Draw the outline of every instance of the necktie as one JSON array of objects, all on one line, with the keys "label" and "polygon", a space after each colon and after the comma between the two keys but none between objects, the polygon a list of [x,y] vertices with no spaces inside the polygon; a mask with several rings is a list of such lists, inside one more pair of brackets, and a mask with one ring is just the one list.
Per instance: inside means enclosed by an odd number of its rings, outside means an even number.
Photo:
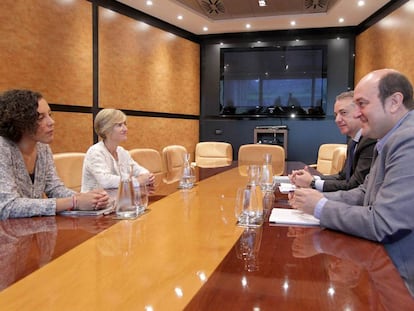
[{"label": "necktie", "polygon": [[345,166],[346,174],[346,180],[349,181],[351,174],[352,176],[353,168],[353,162],[355,149],[357,142],[356,142],[353,140],[351,140],[351,142],[348,147],[346,163],[346,168]]}]

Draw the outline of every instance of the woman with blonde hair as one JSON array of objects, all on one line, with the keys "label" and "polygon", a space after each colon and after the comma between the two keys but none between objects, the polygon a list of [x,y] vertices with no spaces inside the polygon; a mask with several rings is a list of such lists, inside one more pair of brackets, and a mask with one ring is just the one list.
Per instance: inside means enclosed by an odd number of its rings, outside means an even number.
[{"label": "woman with blonde hair", "polygon": [[146,184],[152,187],[154,182],[154,175],[150,173],[147,169],[141,166],[132,159],[128,151],[118,145],[122,142],[126,141],[127,137],[126,115],[122,111],[115,109],[103,109],[95,116],[94,127],[96,134],[100,137],[100,141],[89,148],[84,160],[81,192],[97,188],[110,189],[117,188],[120,182],[121,168],[127,168],[131,171],[131,175],[137,177],[138,181]]}]

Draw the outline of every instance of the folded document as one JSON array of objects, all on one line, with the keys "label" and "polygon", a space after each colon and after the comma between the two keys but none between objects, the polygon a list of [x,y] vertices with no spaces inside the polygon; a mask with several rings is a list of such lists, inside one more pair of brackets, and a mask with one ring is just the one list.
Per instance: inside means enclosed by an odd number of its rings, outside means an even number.
[{"label": "folded document", "polygon": [[304,213],[298,210],[294,209],[273,208],[269,220],[269,222],[280,224],[299,225],[304,225],[319,226],[320,220],[309,214]]}]

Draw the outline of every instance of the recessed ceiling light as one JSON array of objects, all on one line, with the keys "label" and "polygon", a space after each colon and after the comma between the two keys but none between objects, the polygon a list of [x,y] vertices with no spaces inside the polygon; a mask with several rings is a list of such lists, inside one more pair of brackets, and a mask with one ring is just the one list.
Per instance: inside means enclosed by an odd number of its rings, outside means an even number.
[{"label": "recessed ceiling light", "polygon": [[296,24],[296,22],[295,21],[291,21],[290,24],[291,26],[295,26]]},{"label": "recessed ceiling light", "polygon": [[361,0],[359,1],[358,2],[358,6],[364,6],[365,5],[365,1]]},{"label": "recessed ceiling light", "polygon": [[338,19],[338,21],[339,23],[343,23],[344,21],[344,17],[343,19],[342,17]]},{"label": "recessed ceiling light", "polygon": [[266,0],[258,0],[258,5],[261,7],[267,6]]},{"label": "recessed ceiling light", "polygon": [[203,31],[208,31],[208,27],[204,26],[206,27],[203,27]]},{"label": "recessed ceiling light", "polygon": [[150,0],[147,0],[146,3],[147,6],[152,6],[153,4],[154,3]]},{"label": "recessed ceiling light", "polygon": [[246,24],[245,26],[248,30],[249,28],[250,30],[251,26],[250,24]]},{"label": "recessed ceiling light", "polygon": [[178,15],[177,18],[177,19],[182,20],[183,18],[183,16],[182,15]]}]

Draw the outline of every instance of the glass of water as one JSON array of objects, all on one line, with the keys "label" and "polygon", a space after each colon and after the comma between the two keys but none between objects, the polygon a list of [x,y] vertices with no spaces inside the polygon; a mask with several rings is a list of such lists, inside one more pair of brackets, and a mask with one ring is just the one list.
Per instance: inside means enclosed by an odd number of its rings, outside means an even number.
[{"label": "glass of water", "polygon": [[139,215],[143,213],[147,210],[148,206],[148,190],[146,185],[144,184],[140,184],[134,187],[134,193],[135,197],[134,202],[136,209],[137,214]]}]

